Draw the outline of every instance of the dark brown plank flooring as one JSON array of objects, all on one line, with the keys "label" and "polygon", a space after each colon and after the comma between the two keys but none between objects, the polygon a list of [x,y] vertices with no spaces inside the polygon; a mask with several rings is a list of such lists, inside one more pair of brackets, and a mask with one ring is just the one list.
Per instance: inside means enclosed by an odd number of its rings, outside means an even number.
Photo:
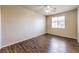
[{"label": "dark brown plank flooring", "polygon": [[78,45],[77,40],[73,39],[65,38],[57,36],[46,34],[44,35],[42,35],[38,37],[31,39],[21,42],[18,43],[10,46],[5,47],[0,50],[1,53],[68,53],[66,52],[71,53],[78,53],[79,51],[79,43]]}]

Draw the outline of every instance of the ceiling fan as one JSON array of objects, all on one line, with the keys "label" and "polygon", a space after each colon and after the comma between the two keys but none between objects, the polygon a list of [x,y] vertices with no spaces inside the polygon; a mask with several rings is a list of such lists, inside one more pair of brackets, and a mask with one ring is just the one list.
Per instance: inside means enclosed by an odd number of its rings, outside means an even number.
[{"label": "ceiling fan", "polygon": [[56,11],[56,7],[52,7],[51,5],[46,5],[46,7],[45,5],[43,9],[45,13],[49,14],[50,13],[54,13],[54,15]]}]

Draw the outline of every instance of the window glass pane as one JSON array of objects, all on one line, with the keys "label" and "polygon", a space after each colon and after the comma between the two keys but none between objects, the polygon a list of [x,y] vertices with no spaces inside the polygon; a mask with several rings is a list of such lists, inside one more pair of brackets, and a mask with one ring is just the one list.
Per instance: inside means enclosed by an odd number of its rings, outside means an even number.
[{"label": "window glass pane", "polygon": [[58,28],[65,28],[65,16],[59,16],[58,19]]},{"label": "window glass pane", "polygon": [[52,26],[53,28],[57,28],[57,23],[53,23]]},{"label": "window glass pane", "polygon": [[53,28],[57,28],[57,17],[53,17],[52,20],[52,26]]},{"label": "window glass pane", "polygon": [[53,17],[52,20],[52,28],[65,28],[65,16],[60,16],[56,17]]}]

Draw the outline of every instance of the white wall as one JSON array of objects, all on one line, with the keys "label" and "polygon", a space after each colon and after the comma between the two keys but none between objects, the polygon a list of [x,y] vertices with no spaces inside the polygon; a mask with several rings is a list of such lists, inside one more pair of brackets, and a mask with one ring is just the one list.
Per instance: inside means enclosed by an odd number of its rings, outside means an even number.
[{"label": "white wall", "polygon": [[1,47],[1,5],[0,7],[0,49]]},{"label": "white wall", "polygon": [[18,42],[26,40],[40,35],[45,34],[45,17],[42,15],[36,13],[32,11],[21,7],[15,6],[2,6],[2,30],[3,28],[2,35],[2,47],[17,43]]},{"label": "white wall", "polygon": [[[62,13],[49,16],[48,15],[46,20],[47,22],[47,33],[48,33],[60,36],[71,38],[77,39],[77,10],[75,10],[77,9],[65,12]],[[55,16],[60,16],[63,15],[65,16],[65,28],[64,29],[60,28],[52,28],[52,17]]]}]

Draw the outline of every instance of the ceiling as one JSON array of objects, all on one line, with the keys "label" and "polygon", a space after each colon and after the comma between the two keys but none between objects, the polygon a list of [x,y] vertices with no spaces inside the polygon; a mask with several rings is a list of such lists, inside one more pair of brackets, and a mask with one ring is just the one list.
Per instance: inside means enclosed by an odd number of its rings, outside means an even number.
[{"label": "ceiling", "polygon": [[64,12],[78,8],[77,7],[77,5],[51,5],[52,8],[56,8],[56,11],[55,12],[47,13],[44,11],[45,5],[23,5],[20,7],[23,7],[31,10],[35,12],[39,13],[43,15],[51,15]]}]

